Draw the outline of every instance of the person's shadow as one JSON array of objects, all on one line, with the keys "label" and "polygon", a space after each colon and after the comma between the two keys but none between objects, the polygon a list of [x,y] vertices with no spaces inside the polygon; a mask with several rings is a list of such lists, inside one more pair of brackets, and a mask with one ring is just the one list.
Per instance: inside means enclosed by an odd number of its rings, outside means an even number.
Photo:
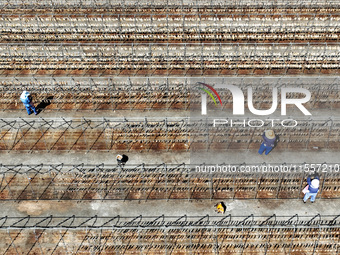
[{"label": "person's shadow", "polygon": [[275,148],[280,141],[280,139],[279,135],[275,135],[276,138],[273,149]]},{"label": "person's shadow", "polygon": [[39,113],[49,105],[50,105],[53,98],[55,97],[52,96],[51,96],[47,97],[48,98],[42,100],[37,106],[38,107],[36,107],[39,112]]}]

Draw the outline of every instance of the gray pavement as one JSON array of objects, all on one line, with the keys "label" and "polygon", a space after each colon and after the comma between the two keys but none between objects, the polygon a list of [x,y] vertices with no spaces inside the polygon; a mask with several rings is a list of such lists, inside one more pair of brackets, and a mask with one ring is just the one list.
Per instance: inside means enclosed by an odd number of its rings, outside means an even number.
[{"label": "gray pavement", "polygon": [[[71,153],[59,152],[48,153],[46,152],[39,151],[34,153],[16,152],[6,153],[0,154],[1,156],[0,163],[5,164],[42,164],[58,164],[62,163],[67,164],[99,164],[103,163],[106,164],[117,164],[116,155],[121,152],[116,151],[106,152],[92,152],[88,153],[82,152],[69,152]],[[143,163],[156,164],[168,163],[177,164],[186,163],[186,164],[190,163],[189,158],[189,154],[180,152],[170,152],[166,153],[156,152],[136,153],[122,152],[127,155],[128,155],[129,159],[128,164],[139,164]]]},{"label": "gray pavement", "polygon": [[244,163],[251,164],[264,163],[262,162],[271,163],[302,163],[306,162],[321,163],[327,162],[328,163],[340,163],[339,152],[335,151],[325,150],[326,151],[319,150],[312,151],[302,150],[287,150],[283,151],[281,150],[275,149],[267,155],[260,155],[257,153],[257,149],[253,150],[236,150],[224,152],[205,152],[201,154],[203,157],[199,158],[198,156],[191,157],[196,160],[191,160],[191,164],[207,163],[211,163],[212,161],[217,164],[223,164],[221,163],[232,164],[240,164]]},{"label": "gray pavement", "polygon": [[[245,162],[248,164],[275,163],[281,164],[285,163],[289,164],[294,163],[298,164],[307,162],[310,163],[340,163],[339,156],[339,152],[325,151],[321,153],[317,151],[286,151],[273,150],[269,155],[260,155],[255,151],[234,150],[226,152],[203,152],[204,156],[201,161],[202,162],[190,160],[190,152],[140,152],[122,152],[129,156],[128,164],[160,164],[164,163],[171,164],[179,164],[183,163],[190,164],[211,163],[203,160],[208,158],[213,159],[214,163],[219,164],[225,163],[228,164],[241,164]],[[62,152],[52,152],[48,153],[43,151],[33,152],[34,153],[20,152],[1,153],[0,163],[5,164],[58,164],[62,163],[67,164],[102,164],[116,164],[115,156],[121,152],[117,151],[103,152],[99,151],[95,152],[72,152],[68,153]]]},{"label": "gray pavement", "polygon": [[[118,215],[130,217],[141,215],[146,216],[158,216],[162,215],[169,216],[180,216],[185,215],[192,216],[219,215],[214,210],[214,206],[218,201],[187,201],[183,200],[159,201],[107,201],[103,202],[99,201],[88,201],[84,202],[68,201],[38,201],[2,202],[2,209],[0,212],[0,216],[16,216],[20,217],[29,215],[34,216],[46,216],[50,215],[59,216],[71,215],[82,216],[113,216]],[[223,201],[227,207],[225,215],[230,214],[236,216],[247,216],[253,214],[257,216],[269,216],[275,214],[279,216],[292,216],[296,214],[303,216],[324,215],[336,215],[340,214],[340,200],[330,200],[332,199],[323,200],[317,198],[314,204],[308,201],[305,205],[301,199],[285,200],[284,199],[276,200],[225,200]]]}]

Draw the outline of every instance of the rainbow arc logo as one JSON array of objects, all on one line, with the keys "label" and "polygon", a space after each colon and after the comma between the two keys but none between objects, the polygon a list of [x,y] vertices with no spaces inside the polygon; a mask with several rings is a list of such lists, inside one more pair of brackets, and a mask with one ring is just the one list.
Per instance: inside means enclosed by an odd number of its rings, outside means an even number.
[{"label": "rainbow arc logo", "polygon": [[[216,90],[210,85],[204,83],[198,82],[198,84],[202,85],[210,89],[217,97],[222,107],[222,102],[220,97]],[[217,104],[217,103],[214,97],[211,92],[204,88],[199,87],[197,87],[201,90],[207,93],[213,100],[215,104],[216,106]]]},{"label": "rainbow arc logo", "polygon": [[[223,106],[222,103],[221,99],[219,95],[215,89],[210,85],[204,83],[198,82],[199,85],[202,85],[202,87],[199,87],[197,88],[207,93],[212,99],[216,106],[217,104],[216,100],[212,93],[207,89],[209,89],[215,94],[219,101],[221,106]],[[206,94],[202,94],[202,114],[205,115],[206,115],[207,110],[206,107],[206,103],[207,99]]]}]

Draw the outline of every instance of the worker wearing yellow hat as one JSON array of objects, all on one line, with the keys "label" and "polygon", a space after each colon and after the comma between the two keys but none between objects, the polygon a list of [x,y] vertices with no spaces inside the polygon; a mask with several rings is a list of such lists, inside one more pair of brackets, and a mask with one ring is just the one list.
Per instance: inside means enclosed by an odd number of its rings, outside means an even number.
[{"label": "worker wearing yellow hat", "polygon": [[265,150],[265,155],[268,155],[269,153],[275,146],[276,137],[274,131],[272,130],[267,130],[262,134],[263,141],[258,152],[258,153],[262,155]]},{"label": "worker wearing yellow hat", "polygon": [[226,207],[224,203],[222,202],[219,203],[215,205],[216,209],[217,214],[218,213],[220,213],[224,214],[226,209]]}]

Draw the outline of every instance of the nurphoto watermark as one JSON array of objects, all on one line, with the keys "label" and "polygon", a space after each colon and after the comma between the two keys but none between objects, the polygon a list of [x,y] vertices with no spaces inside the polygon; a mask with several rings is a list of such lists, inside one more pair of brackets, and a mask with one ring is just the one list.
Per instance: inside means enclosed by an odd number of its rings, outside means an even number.
[{"label": "nurphoto watermark", "polygon": [[205,173],[209,174],[220,173],[299,173],[303,172],[308,173],[340,173],[340,163],[329,164],[325,163],[307,163],[303,164],[248,164],[250,165],[242,164],[237,165],[227,164],[209,164],[195,165],[195,173]]}]

